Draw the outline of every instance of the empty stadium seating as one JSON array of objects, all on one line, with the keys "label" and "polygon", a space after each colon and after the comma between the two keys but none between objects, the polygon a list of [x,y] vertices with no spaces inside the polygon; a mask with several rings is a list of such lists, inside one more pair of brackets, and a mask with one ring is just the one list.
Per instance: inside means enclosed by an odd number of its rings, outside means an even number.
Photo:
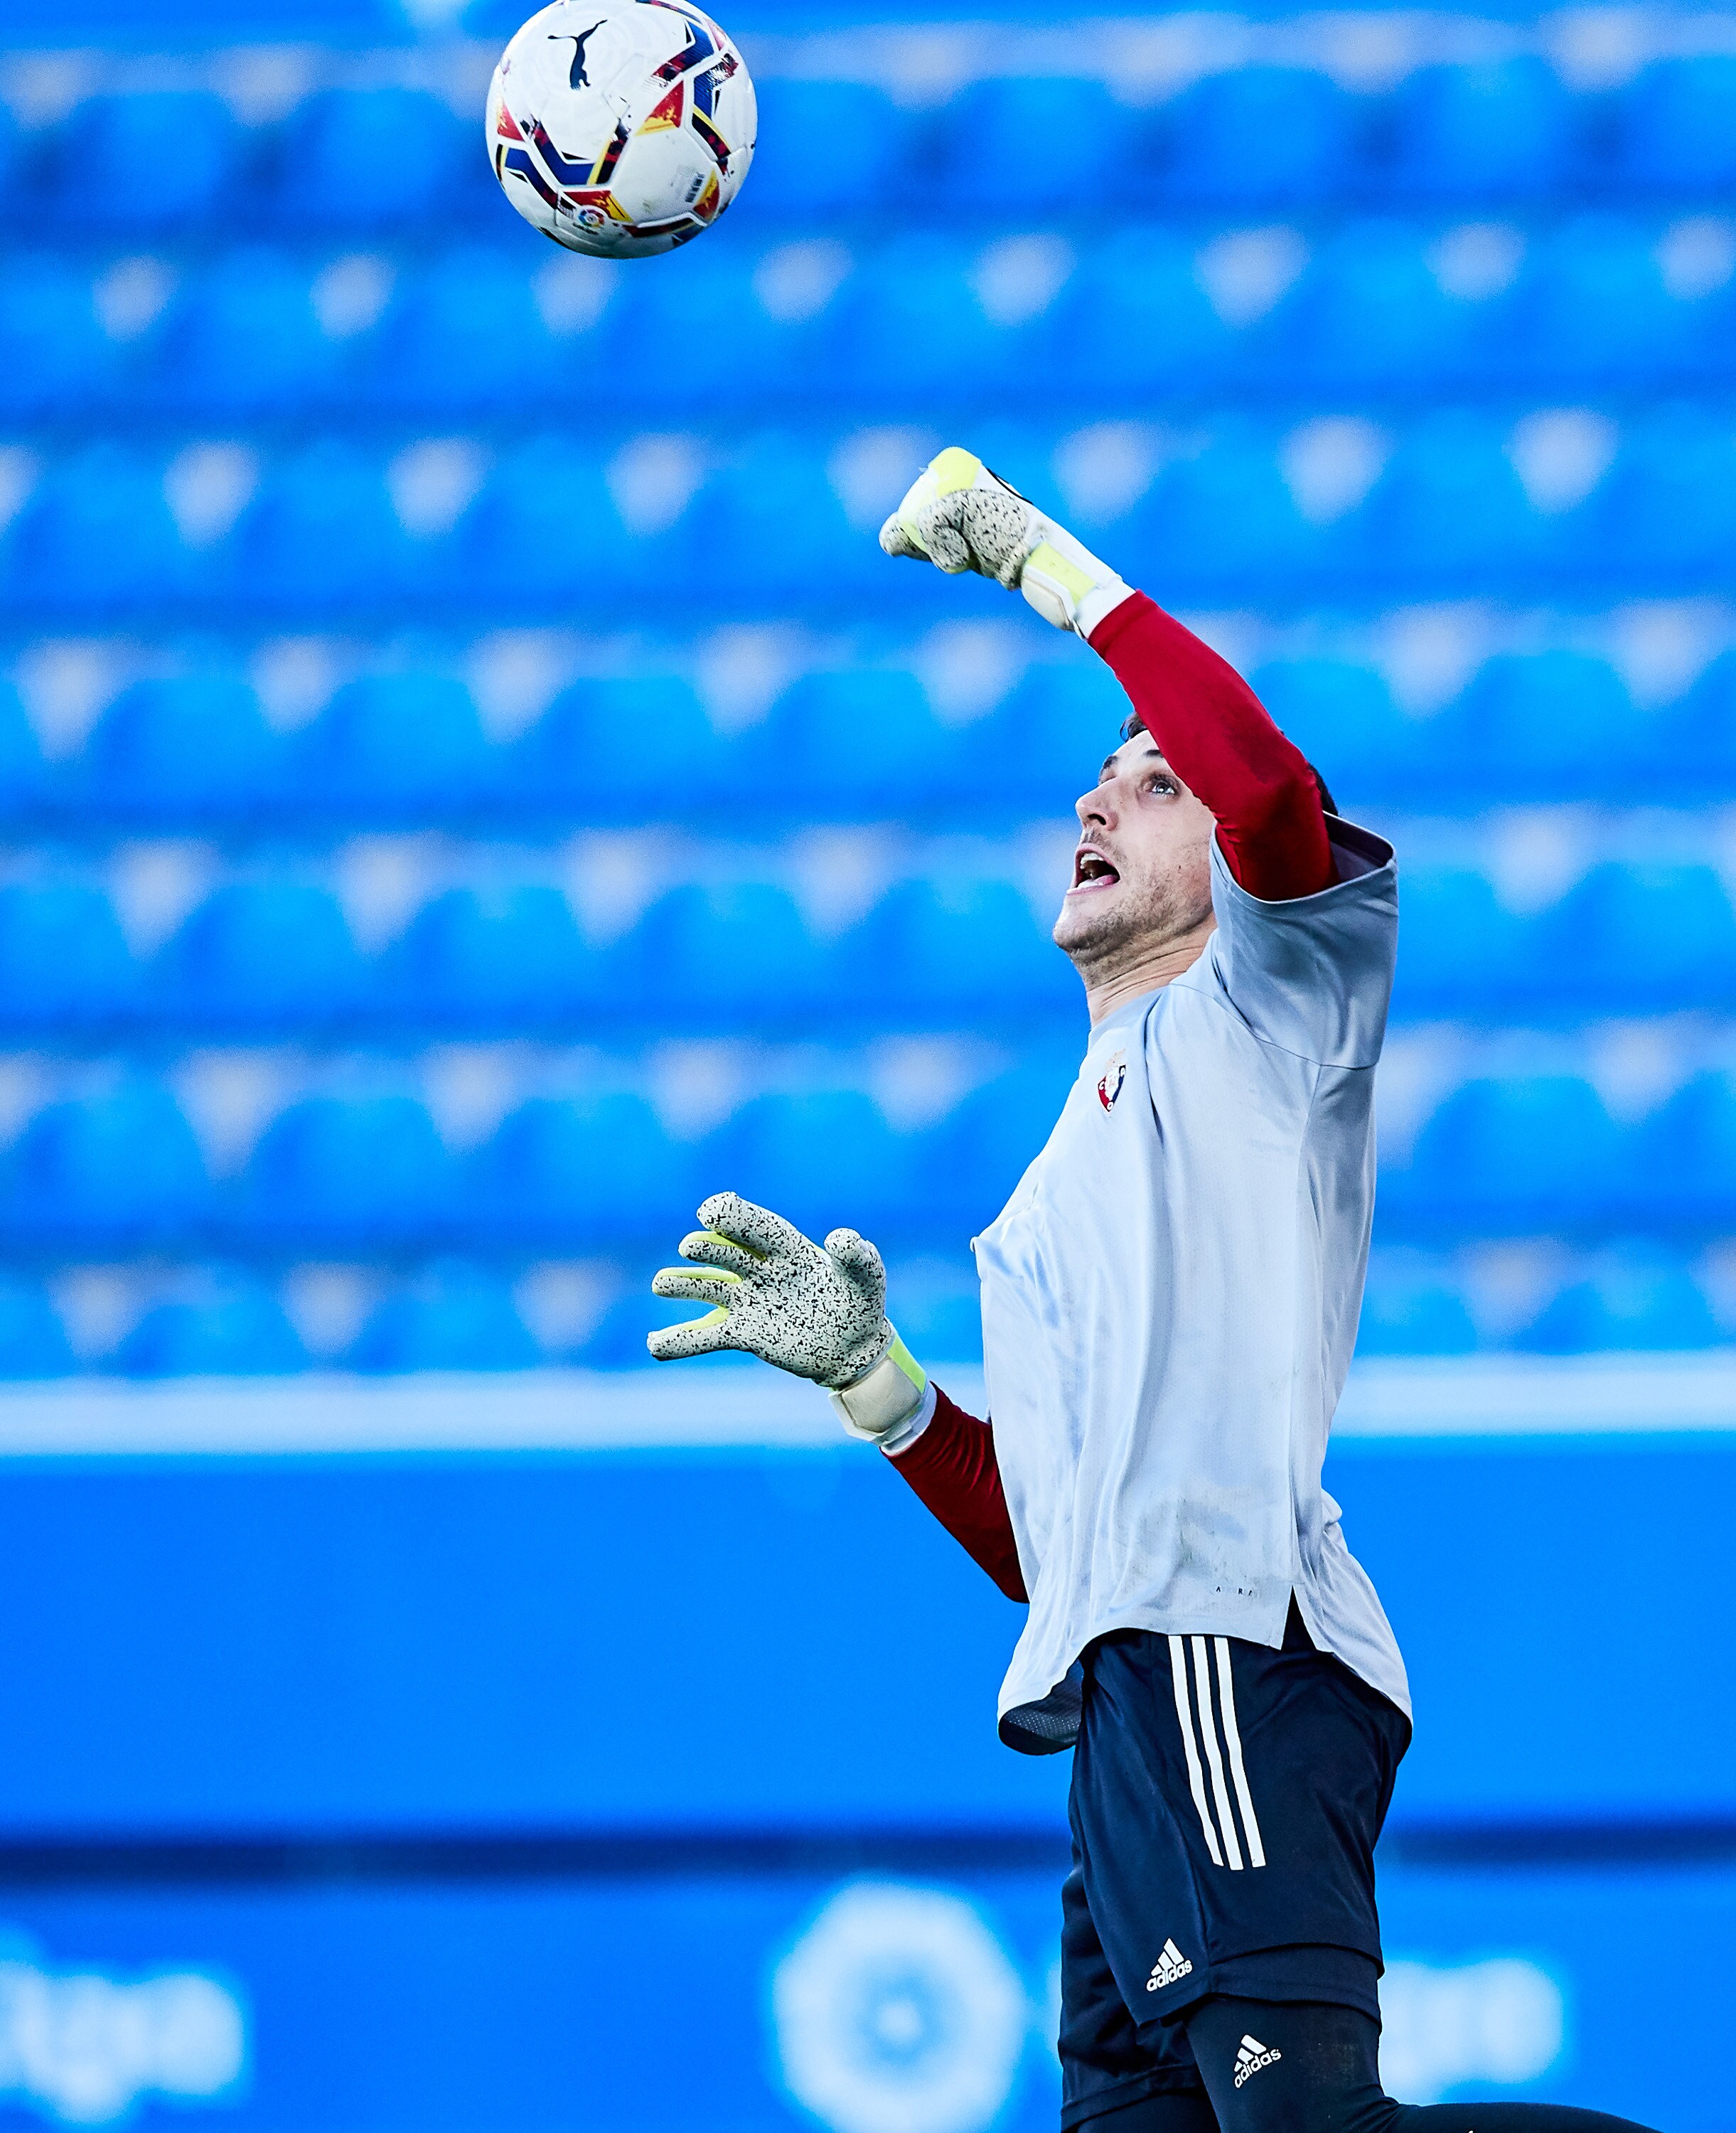
[{"label": "empty stadium seating", "polygon": [[[1399,198],[1468,209],[1590,197],[1720,198],[1736,178],[1729,142],[1736,88],[1728,54],[1661,51],[1610,88],[1580,89],[1546,48],[1425,60],[1383,88],[1346,89],[1323,39],[1310,61],[1291,38],[1292,56],[1212,65],[1169,97],[1113,72],[1082,40],[1077,72],[1007,70],[959,80],[920,101],[892,98],[874,84],[766,67],[760,75],[761,131],[753,184],[769,209],[820,218],[940,203],[953,214],[1007,214],[1031,202],[1113,209],[1156,198],[1169,210],[1196,205],[1296,212],[1325,203]],[[398,68],[375,68],[371,84],[331,75],[268,117],[243,116],[211,89],[102,89],[76,102],[46,128],[46,154],[6,153],[0,204],[12,219],[82,225],[80,180],[97,144],[130,169],[134,228],[153,234],[209,229],[238,212],[285,235],[370,237],[402,225],[406,208],[397,188],[356,184],[358,164],[416,171],[415,216],[434,226],[469,219],[487,229],[506,210],[486,187],[473,117]],[[510,8],[472,7],[466,24],[497,45],[517,26]],[[1031,142],[1067,140],[1069,158],[1032,156]],[[381,29],[402,36],[402,17],[382,7]],[[913,12],[902,0],[883,11],[895,22]]]},{"label": "empty stadium seating", "polygon": [[[575,682],[521,729],[491,735],[464,678],[462,647],[446,666],[358,676],[291,735],[271,729],[243,673],[168,676],[131,685],[99,716],[81,745],[48,760],[16,701],[0,695],[0,808],[7,820],[47,832],[255,835],[292,823],[317,839],[353,830],[512,827],[539,837],[565,829],[680,821],[718,835],[805,822],[945,819],[959,809],[995,826],[1065,815],[1128,712],[1115,683],[1080,649],[1032,635],[1018,655],[1036,657],[991,710],[960,720],[912,672],[924,649],[906,641],[897,657],[797,674],[751,724],[715,719],[688,676],[664,664],[702,665],[704,645],[659,648],[659,671]],[[1257,691],[1349,802],[1471,816],[1493,803],[1699,806],[1736,794],[1736,652],[1722,652],[1660,701],[1637,698],[1608,655],[1559,648],[1481,657],[1445,702],[1400,703],[1377,652],[1354,657],[1286,652],[1251,663]]]},{"label": "empty stadium seating", "polygon": [[[890,573],[872,537],[933,434],[828,431],[632,434],[602,449],[563,433],[498,455],[477,438],[422,438],[398,448],[338,435],[277,449],[46,445],[0,550],[0,614],[134,626],[146,613],[190,625],[240,605],[266,625],[404,624],[432,606],[471,625],[582,614],[594,586],[699,624],[808,608],[834,620],[865,606],[917,623],[946,614],[940,587],[914,569]],[[1727,581],[1736,538],[1736,425],[1717,407],[1685,402],[1629,417],[1596,407],[1454,407],[1416,414],[1311,416],[1294,422],[1221,410],[1203,412],[1179,451],[1152,425],[1066,432],[1007,424],[992,441],[997,459],[1028,484],[1073,489],[1097,537],[1133,571],[1182,603],[1248,598],[1396,603],[1422,595],[1715,595]]]},{"label": "empty stadium seating", "polygon": [[[63,1379],[96,1371],[119,1377],[287,1376],[317,1369],[368,1373],[506,1370],[571,1363],[606,1370],[644,1367],[646,1332],[692,1314],[692,1307],[659,1300],[649,1290],[654,1259],[507,1262],[438,1255],[405,1271],[382,1270],[354,1330],[316,1353],[296,1327],[299,1268],[252,1274],[228,1260],[157,1261],[141,1268],[130,1293],[113,1299],[113,1322],[95,1342],[57,1283],[22,1272],[0,1283],[0,1365],[9,1380]],[[1517,1313],[1503,1298],[1490,1311],[1487,1272],[1459,1254],[1405,1248],[1376,1252],[1371,1264],[1359,1346],[1368,1355],[1459,1355],[1507,1349],[1546,1355],[1596,1351],[1707,1351],[1728,1342],[1733,1328],[1718,1268],[1699,1256],[1630,1240],[1556,1258],[1542,1279],[1529,1278]],[[927,1254],[892,1260],[891,1274],[901,1331],[914,1350],[940,1368],[979,1360],[981,1338],[974,1283],[967,1259]],[[589,1307],[555,1327],[537,1309],[538,1287],[547,1275],[590,1298]]]},{"label": "empty stadium seating", "polygon": [[[1379,66],[1314,18],[1176,19],[1165,60],[1049,27],[1012,8],[993,57],[965,36],[939,72],[916,0],[885,9],[884,86],[850,79],[782,0],[742,21],[762,94],[762,142],[738,206],[678,260],[608,265],[541,244],[498,196],[459,78],[522,12],[475,0],[425,49],[396,9],[354,6],[350,33],[247,94],[248,63],[182,44],[166,65],[97,54],[40,107],[0,115],[0,1376],[630,1367],[669,1312],[644,1288],[707,1191],[727,1185],[886,1241],[900,1324],[923,1353],[969,1358],[978,1337],[965,1241],[1010,1192],[1065,1095],[1082,1028],[1078,983],[1046,938],[1071,804],[1127,715],[1111,676],[990,588],[885,561],[875,530],[922,458],[957,434],[1224,648],[1355,815],[1397,836],[1403,927],[1364,1352],[1704,1348],[1736,1335],[1719,1240],[1736,1200],[1736,922],[1725,820],[1736,770],[1736,62],[1701,26],[1630,22],[1628,61],[1594,80],[1557,22],[1408,23]],[[337,1261],[367,1296],[338,1334],[312,1326],[296,1270]],[[93,217],[84,178],[95,151],[127,176],[124,219]],[[75,1299],[91,1266],[132,1298],[95,1331]],[[555,1324],[534,1302],[550,1263],[588,1300]],[[1493,1303],[1490,1250],[1532,1269]]]}]

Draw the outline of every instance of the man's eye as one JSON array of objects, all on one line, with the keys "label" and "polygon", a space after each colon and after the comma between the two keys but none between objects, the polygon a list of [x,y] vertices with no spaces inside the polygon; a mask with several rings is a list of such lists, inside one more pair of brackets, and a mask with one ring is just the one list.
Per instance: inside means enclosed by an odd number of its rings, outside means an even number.
[{"label": "man's eye", "polygon": [[1161,774],[1152,774],[1146,782],[1146,789],[1151,792],[1173,794],[1180,790],[1172,779]]}]

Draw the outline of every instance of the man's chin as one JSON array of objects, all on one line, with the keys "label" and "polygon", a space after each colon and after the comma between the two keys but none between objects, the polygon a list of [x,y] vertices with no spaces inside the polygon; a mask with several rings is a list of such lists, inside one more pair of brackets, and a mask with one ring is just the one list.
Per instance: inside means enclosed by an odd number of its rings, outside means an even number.
[{"label": "man's chin", "polygon": [[1132,920],[1119,882],[1110,888],[1071,893],[1064,902],[1051,935],[1056,946],[1076,961],[1082,952],[1089,959],[1115,946],[1130,928]]}]

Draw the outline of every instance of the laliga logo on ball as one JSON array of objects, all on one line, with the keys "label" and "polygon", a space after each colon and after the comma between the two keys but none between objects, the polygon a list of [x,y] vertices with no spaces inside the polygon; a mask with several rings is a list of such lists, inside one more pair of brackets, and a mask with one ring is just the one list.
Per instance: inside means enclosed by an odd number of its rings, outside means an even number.
[{"label": "laliga logo on ball", "polygon": [[485,113],[486,142],[495,176],[518,213],[555,242],[576,251],[618,258],[668,252],[706,229],[733,200],[752,159],[757,133],[756,93],[739,54],[723,31],[698,8],[679,0],[557,0],[526,22],[507,46],[490,84]]}]

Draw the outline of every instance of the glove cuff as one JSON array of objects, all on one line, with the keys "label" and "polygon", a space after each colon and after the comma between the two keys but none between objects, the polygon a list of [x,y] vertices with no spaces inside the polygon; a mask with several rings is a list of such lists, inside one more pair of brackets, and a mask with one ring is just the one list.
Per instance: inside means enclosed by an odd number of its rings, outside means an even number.
[{"label": "glove cuff", "polygon": [[1087,639],[1111,610],[1130,595],[1132,589],[1075,538],[1050,522],[1042,522],[1038,528],[1042,537],[1022,560],[1017,585],[1027,602],[1052,626],[1073,631]]},{"label": "glove cuff", "polygon": [[849,1434],[878,1443],[883,1452],[901,1448],[925,1426],[933,1410],[935,1395],[921,1369],[895,1333],[888,1351],[870,1370],[848,1386],[830,1391],[828,1395],[844,1428]]}]

